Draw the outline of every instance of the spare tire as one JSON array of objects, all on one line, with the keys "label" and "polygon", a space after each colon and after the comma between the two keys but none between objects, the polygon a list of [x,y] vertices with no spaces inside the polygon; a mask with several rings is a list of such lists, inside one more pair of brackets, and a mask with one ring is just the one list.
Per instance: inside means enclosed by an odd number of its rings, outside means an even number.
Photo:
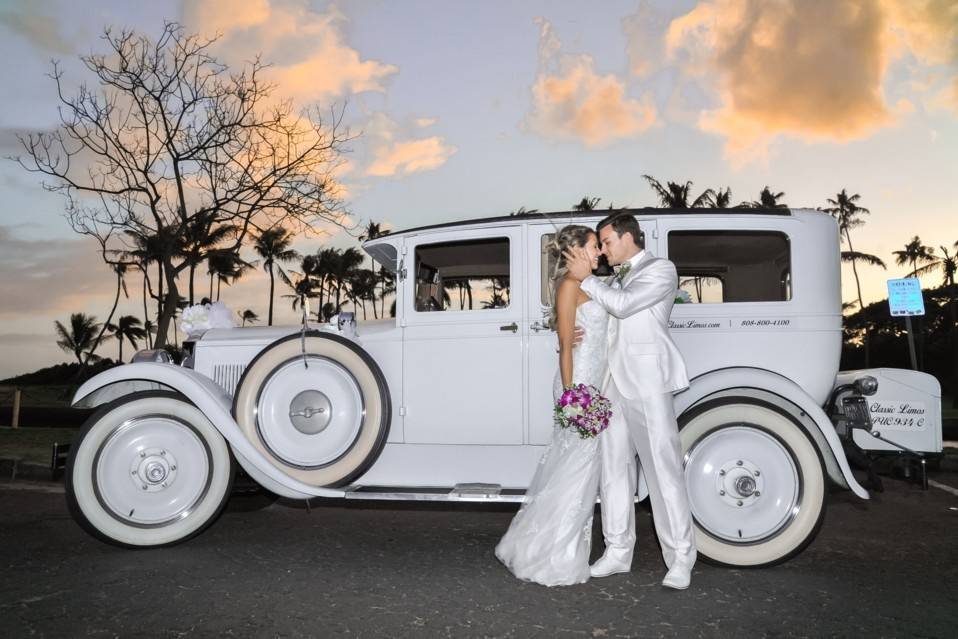
[{"label": "spare tire", "polygon": [[317,331],[308,331],[303,339],[300,334],[290,335],[271,344],[257,355],[243,373],[234,395],[233,416],[248,439],[277,467],[289,476],[314,486],[336,487],[347,484],[364,473],[378,457],[385,444],[391,420],[391,404],[385,378],[375,361],[355,343],[338,335]]}]

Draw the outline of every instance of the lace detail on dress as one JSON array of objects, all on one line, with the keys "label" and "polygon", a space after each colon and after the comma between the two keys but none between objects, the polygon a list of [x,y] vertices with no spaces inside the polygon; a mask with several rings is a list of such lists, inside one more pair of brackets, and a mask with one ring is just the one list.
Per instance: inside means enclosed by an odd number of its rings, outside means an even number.
[{"label": "lace detail on dress", "polygon": [[[582,439],[573,431],[556,427],[551,441],[540,460],[523,504],[496,549],[496,555],[518,578],[550,586],[580,583],[588,581],[593,513],[598,490],[599,468],[597,438]],[[606,351],[608,314],[596,302],[588,301],[576,309],[576,324],[586,330],[583,341],[575,350],[573,356],[573,382],[589,384],[601,389],[607,365]],[[562,392],[561,374],[557,372],[554,383],[554,399]]]}]

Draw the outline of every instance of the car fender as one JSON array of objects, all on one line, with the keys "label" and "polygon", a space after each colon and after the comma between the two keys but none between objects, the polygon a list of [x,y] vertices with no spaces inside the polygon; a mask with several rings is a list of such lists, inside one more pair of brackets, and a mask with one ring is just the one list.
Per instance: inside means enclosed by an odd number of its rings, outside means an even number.
[{"label": "car fender", "polygon": [[96,375],[84,383],[76,392],[73,399],[73,406],[95,406],[134,392],[157,389],[171,390],[183,396],[201,410],[228,442],[237,461],[250,476],[265,488],[281,496],[299,499],[314,497],[343,497],[345,491],[312,486],[289,477],[267,460],[246,438],[233,418],[231,412],[232,399],[218,384],[194,370],[164,363],[138,362],[115,367]]},{"label": "car fender", "polygon": [[839,486],[850,489],[854,494],[863,499],[869,499],[869,494],[858,482],[852,474],[836,431],[821,406],[796,383],[780,374],[764,369],[748,367],[732,367],[707,372],[692,379],[689,388],[675,396],[675,412],[680,416],[688,410],[706,400],[733,395],[741,395],[769,401],[785,411],[808,432],[822,456],[827,474]]}]

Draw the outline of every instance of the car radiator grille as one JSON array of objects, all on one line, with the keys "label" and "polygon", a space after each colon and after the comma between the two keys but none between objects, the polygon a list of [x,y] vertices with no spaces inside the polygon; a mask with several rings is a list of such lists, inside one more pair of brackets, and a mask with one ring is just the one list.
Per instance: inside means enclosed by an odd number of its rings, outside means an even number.
[{"label": "car radiator grille", "polygon": [[213,367],[213,380],[225,390],[231,396],[235,394],[236,387],[240,379],[245,368],[245,364],[215,364]]}]

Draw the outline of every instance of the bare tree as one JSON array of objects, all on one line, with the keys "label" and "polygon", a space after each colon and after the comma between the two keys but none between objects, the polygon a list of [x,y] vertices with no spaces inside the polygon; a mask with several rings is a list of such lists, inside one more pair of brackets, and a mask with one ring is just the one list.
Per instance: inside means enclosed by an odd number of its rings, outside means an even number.
[{"label": "bare tree", "polygon": [[345,212],[332,176],[350,134],[342,128],[342,108],[324,119],[316,108],[297,114],[290,103],[272,100],[273,86],[261,79],[264,66],[257,58],[238,72],[230,70],[209,53],[213,40],[186,34],[178,24],[167,23],[156,41],[135,32],[104,30],[107,52],[80,58],[98,82],[94,90],[82,84],[75,95],[68,95],[60,67],[55,62],[51,76],[59,90],[61,124],[53,131],[19,137],[27,155],[15,158],[27,170],[45,175],[44,188],[64,194],[68,201],[67,217],[74,230],[117,244],[104,252],[135,249],[129,238],[158,236],[174,240],[159,243],[158,263],[166,291],[158,315],[156,348],[164,346],[179,298],[177,276],[204,256],[202,251],[190,251],[189,239],[197,227],[212,235],[222,226],[235,227],[235,232],[222,235],[217,250],[237,251],[248,239],[278,225],[308,233],[321,223],[346,224]]}]

